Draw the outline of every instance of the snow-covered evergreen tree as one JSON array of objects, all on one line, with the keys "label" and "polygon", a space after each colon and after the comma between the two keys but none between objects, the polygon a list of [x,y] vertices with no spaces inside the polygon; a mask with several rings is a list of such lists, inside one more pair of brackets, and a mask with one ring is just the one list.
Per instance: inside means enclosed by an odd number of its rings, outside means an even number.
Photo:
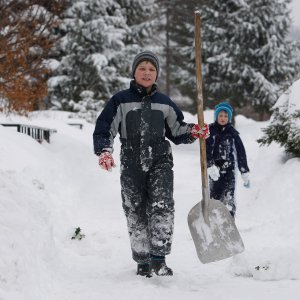
[{"label": "snow-covered evergreen tree", "polygon": [[138,45],[142,47],[148,46],[151,42],[153,37],[152,35],[153,31],[153,27],[155,22],[154,15],[158,8],[154,0],[116,0],[122,9],[123,14],[126,19],[126,23],[130,30],[127,35],[125,43],[128,45]]},{"label": "snow-covered evergreen tree", "polygon": [[59,40],[58,50],[61,58],[57,65],[55,72],[55,76],[51,77],[48,82],[49,90],[49,97],[53,107],[60,109],[79,112],[94,111],[96,115],[100,108],[101,104],[109,99],[111,95],[120,89],[124,88],[128,71],[128,67],[121,68],[120,65],[122,61],[123,53],[125,46],[124,41],[126,37],[128,28],[120,7],[114,0],[77,0],[69,2],[69,7],[65,12],[64,19],[60,27],[60,31],[64,36]]},{"label": "snow-covered evergreen tree", "polygon": [[219,98],[227,100],[237,106],[251,105],[254,109],[262,114],[270,109],[284,88],[291,84],[299,70],[299,62],[294,55],[296,45],[286,39],[291,21],[289,15],[288,4],[291,0],[229,0],[225,1],[215,0],[213,6],[203,8],[204,56],[206,85],[208,89],[208,93],[211,98]]},{"label": "snow-covered evergreen tree", "polygon": [[64,20],[59,29],[62,36],[55,53],[59,61],[51,61],[51,65],[54,66],[54,76],[49,79],[49,98],[53,107],[66,110],[77,111],[91,119],[91,111],[97,112],[106,101],[117,91],[127,87],[130,79],[132,59],[142,49],[153,45],[153,27],[155,22],[154,13],[157,7],[153,0],[81,0],[69,1],[69,7],[66,11]]},{"label": "snow-covered evergreen tree", "polygon": [[130,79],[131,75],[131,68],[132,62],[136,54],[145,49],[152,50],[153,40],[153,28],[155,21],[154,14],[157,8],[154,2],[156,0],[115,0],[121,6],[122,15],[125,19],[128,27],[124,41],[125,47],[122,52],[122,57],[120,57],[118,67],[120,72]]},{"label": "snow-covered evergreen tree", "polygon": [[295,156],[300,157],[300,104],[298,96],[300,91],[300,80],[298,80],[284,93],[280,97],[276,103],[273,108],[273,112],[270,124],[267,128],[263,129],[264,136],[257,141],[262,145],[268,145],[273,142],[277,142],[284,148],[286,152]]},{"label": "snow-covered evergreen tree", "polygon": [[243,14],[247,12],[248,7],[245,1],[241,0],[225,0],[227,1],[216,0],[210,6],[204,5],[202,11],[202,44],[204,82],[208,99],[212,101],[212,104],[219,100],[226,100],[232,102],[236,96],[241,100],[241,93],[237,91],[233,85],[238,83],[241,72],[240,67],[237,57],[244,56],[243,47],[244,40],[239,40],[243,34]]},{"label": "snow-covered evergreen tree", "polygon": [[172,76],[174,79],[173,84],[180,88],[181,93],[193,99],[195,94],[195,81],[194,48],[193,44],[194,34],[194,19],[191,14],[193,10],[200,9],[202,22],[202,45],[203,67],[204,97],[210,101],[204,101],[212,106],[221,100],[226,100],[230,102],[236,107],[250,106],[261,114],[268,112],[278,97],[278,93],[291,84],[299,70],[299,61],[296,57],[296,44],[287,40],[290,21],[288,6],[290,0],[217,0],[189,1],[184,3],[180,0],[175,0],[174,7],[172,11],[171,37],[173,45],[172,64],[176,65],[176,69]]},{"label": "snow-covered evergreen tree", "polygon": [[[258,111],[263,110],[268,111],[273,105],[281,93],[289,87],[299,73],[300,61],[297,55],[297,44],[287,39],[291,24],[291,20],[288,5],[292,0],[263,0],[257,1],[251,0],[249,5],[252,16],[250,23],[252,20],[252,28],[249,35],[249,39],[246,47],[251,62],[247,77],[242,79],[247,82],[249,80],[251,84],[247,84],[251,92],[247,94],[247,98]],[[257,44],[250,39],[253,35],[257,36]]]},{"label": "snow-covered evergreen tree", "polygon": [[169,13],[169,18],[168,22],[169,30],[169,49],[168,53],[169,57],[170,81],[171,90],[173,91],[178,89],[181,95],[191,99],[193,102],[196,98],[195,58],[194,51],[194,19],[193,12],[198,9],[203,5],[212,1],[213,0],[190,0],[192,1],[175,0],[171,2],[162,0],[161,3]]}]

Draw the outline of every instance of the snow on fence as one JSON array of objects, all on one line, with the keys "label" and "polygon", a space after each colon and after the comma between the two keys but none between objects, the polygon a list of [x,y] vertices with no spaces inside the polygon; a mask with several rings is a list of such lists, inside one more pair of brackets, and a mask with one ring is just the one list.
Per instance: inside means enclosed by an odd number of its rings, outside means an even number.
[{"label": "snow on fence", "polygon": [[23,124],[5,123],[0,123],[0,125],[7,127],[14,127],[16,128],[18,132],[26,134],[30,136],[36,140],[40,143],[44,140],[46,140],[49,144],[50,142],[50,135],[57,132],[57,130],[53,129],[36,126]]}]

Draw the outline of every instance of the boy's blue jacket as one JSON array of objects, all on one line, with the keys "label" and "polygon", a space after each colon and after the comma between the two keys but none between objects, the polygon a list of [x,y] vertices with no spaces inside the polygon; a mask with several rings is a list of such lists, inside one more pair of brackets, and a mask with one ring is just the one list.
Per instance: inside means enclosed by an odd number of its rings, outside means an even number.
[{"label": "boy's blue jacket", "polygon": [[129,89],[117,93],[110,99],[101,113],[97,120],[93,136],[94,144],[94,152],[98,155],[104,150],[112,151],[114,139],[118,132],[122,143],[129,142],[134,147],[139,147],[141,134],[140,130],[141,116],[141,102],[144,97],[148,97],[151,102],[151,112],[150,139],[152,143],[156,143],[166,137],[176,144],[187,143],[191,143],[195,140],[190,133],[190,129],[195,124],[188,124],[183,121],[184,117],[181,111],[171,99],[157,90],[154,84],[149,95],[144,88],[136,85],[135,81],[131,81]]},{"label": "boy's blue jacket", "polygon": [[241,173],[245,173],[249,171],[245,149],[241,139],[237,130],[229,123],[224,126],[220,125],[216,122],[209,125],[210,131],[210,137],[206,141],[207,163],[209,167],[215,164],[219,166],[226,163],[232,165],[236,165],[235,162],[237,162],[237,166]]}]

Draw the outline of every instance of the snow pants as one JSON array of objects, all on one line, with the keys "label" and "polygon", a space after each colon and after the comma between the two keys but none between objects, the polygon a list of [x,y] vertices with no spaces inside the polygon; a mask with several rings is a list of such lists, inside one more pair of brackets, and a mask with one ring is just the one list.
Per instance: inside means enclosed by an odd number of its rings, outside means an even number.
[{"label": "snow pants", "polygon": [[163,139],[158,143],[152,145],[152,151],[151,164],[148,171],[142,168],[139,147],[133,146],[128,143],[123,142],[121,149],[121,191],[123,208],[127,219],[127,223],[131,246],[133,259],[139,263],[149,262],[150,254],[161,256],[169,254],[171,250],[174,222],[173,178],[173,161],[170,143]]},{"label": "snow pants", "polygon": [[235,216],[236,208],[235,192],[236,184],[236,172],[234,164],[226,161],[216,161],[215,164],[220,170],[220,176],[217,181],[209,180],[210,192],[210,197],[216,200],[219,200],[226,206],[233,217]]}]

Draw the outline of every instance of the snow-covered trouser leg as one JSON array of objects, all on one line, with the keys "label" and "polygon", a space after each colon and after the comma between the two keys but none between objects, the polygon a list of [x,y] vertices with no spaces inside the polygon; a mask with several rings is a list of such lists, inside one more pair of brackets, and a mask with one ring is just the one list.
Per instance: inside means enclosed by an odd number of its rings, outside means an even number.
[{"label": "snow-covered trouser leg", "polygon": [[147,197],[143,185],[144,178],[143,174],[138,175],[136,172],[130,172],[130,170],[126,170],[121,172],[121,187],[122,203],[125,215],[127,219],[127,224],[130,240],[133,258],[136,262],[140,263],[144,263],[149,261],[149,245],[148,222],[148,217],[146,211],[147,201]]},{"label": "snow-covered trouser leg", "polygon": [[228,162],[224,162],[216,165],[220,168],[220,176],[217,181],[209,180],[210,192],[210,197],[216,200],[220,200],[223,204],[227,206],[232,216],[234,216],[236,212],[235,188],[236,184],[236,172],[235,168],[233,164],[228,164]]},{"label": "snow-covered trouser leg", "polygon": [[147,173],[142,170],[138,155],[131,148],[122,147],[121,154],[121,188],[123,208],[126,216],[131,245],[133,259],[140,264],[149,261],[150,254],[161,256],[169,254],[171,249],[174,221],[173,179],[173,161],[169,142],[164,141],[163,143],[153,148],[153,159],[151,167]]},{"label": "snow-covered trouser leg", "polygon": [[149,204],[147,210],[149,225],[150,253],[159,256],[164,256],[170,253],[171,251],[174,223],[174,211],[173,188],[173,172],[168,163],[161,165],[153,170],[148,177],[148,188]]}]

